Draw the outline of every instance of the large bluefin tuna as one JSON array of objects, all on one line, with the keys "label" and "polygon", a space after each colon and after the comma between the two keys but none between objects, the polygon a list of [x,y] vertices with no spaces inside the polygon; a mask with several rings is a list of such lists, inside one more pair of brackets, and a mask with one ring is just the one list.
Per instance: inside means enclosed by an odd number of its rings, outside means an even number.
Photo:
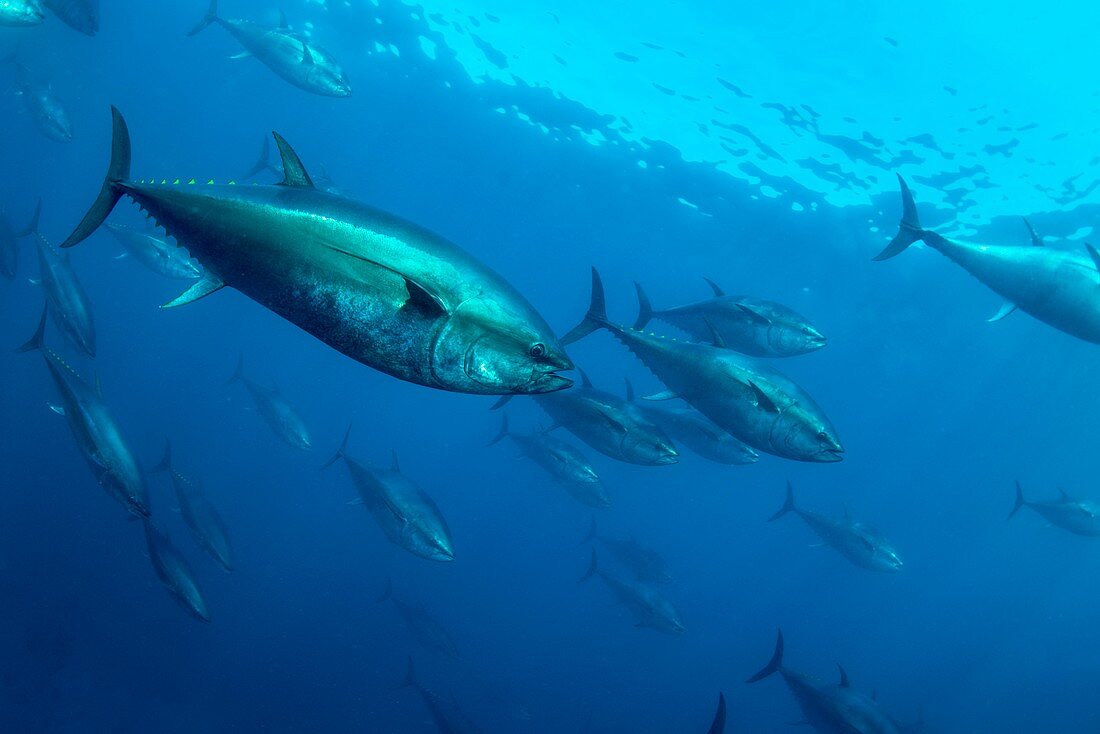
[{"label": "large bluefin tuna", "polygon": [[841,460],[843,449],[834,429],[822,410],[802,388],[776,370],[749,357],[723,347],[720,337],[715,335],[715,345],[680,341],[637,330],[613,322],[607,317],[603,285],[597,271],[592,268],[592,302],[583,321],[561,340],[567,345],[599,329],[606,329],[638,357],[669,389],[652,399],[682,398],[720,427],[751,447],[781,457],[810,462],[835,462]]},{"label": "large bluefin tuna", "polygon": [[583,582],[594,576],[599,576],[613,593],[617,601],[626,607],[636,619],[636,626],[649,628],[668,634],[678,635],[684,633],[685,629],[675,608],[671,603],[653,588],[640,582],[625,580],[601,570],[598,565],[597,551],[593,548],[589,568],[579,581]]},{"label": "large bluefin tuna", "polygon": [[0,27],[21,27],[37,25],[44,21],[44,13],[39,0],[0,0]]},{"label": "large bluefin tuna", "polygon": [[164,454],[160,463],[149,470],[153,472],[165,471],[169,474],[177,499],[181,516],[188,528],[194,541],[201,548],[227,572],[233,571],[233,554],[227,528],[200,485],[190,480],[175,469],[171,462],[171,444],[166,441]]},{"label": "large bluefin tuna", "polygon": [[954,241],[921,227],[912,193],[900,175],[903,212],[897,235],[874,260],[885,260],[896,256],[914,242],[922,241],[956,263],[1004,299],[1004,305],[989,321],[997,321],[1019,309],[1061,331],[1092,343],[1100,343],[1100,252],[1086,243],[1083,252],[1046,248],[1032,230],[1032,246],[1008,246],[984,245]]},{"label": "large bluefin tuna", "polygon": [[567,388],[572,381],[555,373],[573,365],[544,320],[505,280],[453,244],[420,227],[373,208],[315,189],[299,158],[281,137],[275,137],[282,155],[285,178],[281,186],[178,185],[130,182],[130,138],[123,117],[112,107],[114,133],[111,162],[99,197],[63,247],[79,243],[100,225],[123,194],[132,198],[204,265],[205,276],[168,306],[189,303],[228,285],[235,288],[352,358],[404,380],[451,391],[484,394],[541,393]]},{"label": "large bluefin tuna", "polygon": [[610,500],[595,469],[583,454],[573,446],[542,431],[532,434],[519,434],[509,430],[508,417],[504,414],[500,431],[487,445],[493,446],[507,437],[515,443],[523,455],[541,467],[556,481],[560,483],[573,498],[585,505],[596,508],[610,507]]},{"label": "large bluefin tuna", "polygon": [[405,678],[399,687],[412,687],[419,693],[429,711],[433,721],[441,734],[479,734],[481,730],[462,710],[452,699],[439,696],[423,686],[416,676],[411,655],[407,662],[407,670]]},{"label": "large bluefin tuna", "polygon": [[17,93],[40,133],[53,141],[66,143],[71,141],[73,136],[69,115],[65,105],[48,84],[43,84],[35,80],[29,70],[15,59],[13,55],[3,60],[15,64]]},{"label": "large bluefin tuna", "polygon": [[195,575],[183,555],[171,542],[166,533],[151,520],[146,519],[144,523],[149,557],[158,578],[174,599],[189,613],[197,619],[205,623],[211,621],[204,598],[196,580]]},{"label": "large bluefin tuna", "polygon": [[[582,381],[581,386],[549,395],[538,395],[535,400],[557,426],[562,426],[592,448],[611,458],[628,463],[649,466],[675,464],[678,460],[678,452],[667,434],[636,407],[616,395],[595,388],[583,370],[578,370]],[[493,409],[498,409],[508,402],[510,395],[495,402]]]},{"label": "large bluefin tuna", "polygon": [[721,336],[727,347],[752,356],[765,357],[789,357],[809,353],[825,346],[826,338],[801,315],[781,304],[757,298],[726,294],[713,281],[707,280],[716,297],[705,301],[662,310],[654,310],[641,284],[635,283],[640,305],[639,316],[634,328],[642,330],[651,319],[661,320],[687,333],[696,341],[709,341],[715,331]]},{"label": "large bluefin tuna", "polygon": [[460,657],[458,649],[450,635],[444,627],[421,606],[407,603],[393,595],[392,580],[387,577],[384,593],[376,600],[380,603],[388,600],[392,602],[405,623],[421,645],[426,649],[449,658],[456,659]]},{"label": "large bluefin tuna", "polygon": [[627,381],[627,400],[638,407],[643,413],[664,430],[679,444],[683,444],[702,457],[714,462],[727,465],[745,465],[755,463],[759,458],[759,453],[715,424],[696,409],[686,404],[678,404],[672,401],[651,401],[635,402],[633,386]]},{"label": "large bluefin tuna", "polygon": [[32,338],[20,348],[21,352],[36,350],[42,355],[60,396],[60,405],[54,410],[64,415],[80,450],[98,483],[130,512],[138,517],[148,517],[150,513],[147,487],[144,476],[112,413],[103,400],[97,377],[94,388],[86,383],[64,360],[43,342],[47,313],[44,309],[36,331]]},{"label": "large bluefin tuna", "polygon": [[785,504],[767,521],[772,522],[792,512],[799,516],[819,537],[824,543],[837,551],[853,564],[872,571],[895,572],[902,570],[903,562],[892,544],[876,529],[864,523],[851,520],[846,513],[842,520],[834,520],[818,513],[799,509],[795,506],[793,487],[788,480]]},{"label": "large bluefin tuna", "polygon": [[39,283],[42,289],[51,315],[55,324],[72,344],[90,356],[96,356],[96,332],[90,299],[73,270],[68,253],[55,250],[38,231],[40,203],[29,228],[36,241],[39,266]]},{"label": "large bluefin tuna", "polygon": [[395,453],[389,471],[373,470],[357,462],[346,453],[351,430],[350,425],[337,453],[323,466],[327,467],[342,459],[347,465],[360,498],[349,504],[363,504],[375,519],[390,541],[416,555],[429,560],[442,561],[454,561],[454,545],[447,524],[435,502],[418,486],[402,473]]},{"label": "large bluefin tuna", "polygon": [[763,669],[747,680],[748,684],[760,681],[778,672],[784,679],[802,711],[806,724],[821,734],[902,734],[919,728],[905,726],[885,713],[875,699],[853,689],[844,668],[838,665],[841,680],[836,684],[826,684],[812,677],[791,670],[783,665],[784,643],[782,631],[780,629],[772,658]]},{"label": "large bluefin tuna", "polygon": [[269,27],[245,20],[225,20],[217,16],[217,0],[210,0],[208,11],[200,23],[189,32],[187,36],[194,36],[212,23],[217,23],[224,27],[245,50],[233,58],[254,57],[286,81],[306,91],[325,96],[346,97],[351,94],[351,86],[344,71],[329,52],[300,35],[290,30],[284,18],[279,27]]},{"label": "large bluefin tuna", "polygon": [[99,29],[99,0],[43,0],[43,5],[52,12],[67,25],[76,30],[90,36],[95,36]]},{"label": "large bluefin tuna", "polygon": [[107,222],[106,228],[125,249],[127,253],[151,271],[172,279],[193,280],[201,278],[203,274],[202,268],[191,258],[185,249],[150,231],[143,231]]},{"label": "large bluefin tuna", "polygon": [[275,434],[288,445],[294,448],[305,450],[311,449],[310,435],[303,421],[297,413],[276,387],[266,387],[250,380],[244,375],[243,356],[238,359],[237,367],[226,384],[230,385],[238,381],[244,384],[256,406],[257,410]]},{"label": "large bluefin tuna", "polygon": [[1007,519],[1012,519],[1021,508],[1028,507],[1045,519],[1052,525],[1060,527],[1076,535],[1090,537],[1100,536],[1100,505],[1091,501],[1075,499],[1061,488],[1059,499],[1052,501],[1029,501],[1024,498],[1022,487],[1017,480],[1016,485],[1016,502]]}]

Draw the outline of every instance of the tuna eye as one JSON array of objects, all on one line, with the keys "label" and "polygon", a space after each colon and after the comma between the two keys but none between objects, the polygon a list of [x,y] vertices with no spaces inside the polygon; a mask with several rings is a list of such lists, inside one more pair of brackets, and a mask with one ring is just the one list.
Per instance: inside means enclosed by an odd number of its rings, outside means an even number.
[{"label": "tuna eye", "polygon": [[529,352],[530,356],[537,359],[543,358],[546,354],[546,347],[543,343],[537,342],[530,347]]}]

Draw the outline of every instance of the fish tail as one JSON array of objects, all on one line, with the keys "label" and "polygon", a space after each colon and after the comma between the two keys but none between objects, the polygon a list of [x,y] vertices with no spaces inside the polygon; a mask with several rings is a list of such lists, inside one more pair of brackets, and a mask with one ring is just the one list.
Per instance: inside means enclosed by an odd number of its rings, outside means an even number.
[{"label": "fish tail", "polygon": [[217,13],[217,0],[211,0],[208,9],[202,20],[191,30],[187,33],[187,37],[194,36],[203,30],[212,23],[219,20]]},{"label": "fish tail", "polygon": [[122,195],[122,190],[118,185],[129,177],[131,165],[131,141],[126,122],[119,110],[112,105],[112,141],[111,156],[106,175],[101,190],[94,203],[72,233],[59,247],[64,248],[72,247],[90,236],[106,219]]},{"label": "fish tail", "polygon": [[644,328],[654,316],[651,303],[641,284],[636,280],[634,284],[637,295],[639,308],[638,315],[633,327],[636,331]]},{"label": "fish tail", "polygon": [[578,580],[578,584],[582,583],[598,573],[598,562],[596,549],[593,547],[589,567],[585,574]]},{"label": "fish tail", "polygon": [[171,471],[171,445],[170,440],[166,439],[165,446],[162,458],[159,463],[147,470],[151,473],[156,473],[162,471]]},{"label": "fish tail", "polygon": [[386,580],[386,584],[383,592],[376,600],[376,602],[380,603],[392,598],[392,578],[387,576]]},{"label": "fish tail", "polygon": [[794,497],[793,486],[788,479],[786,487],[786,495],[784,505],[774,514],[768,518],[767,522],[772,522],[779,519],[787,514],[791,512],[797,511],[794,501]]},{"label": "fish tail", "polygon": [[726,703],[724,694],[720,693],[717,707],[714,719],[710,728],[707,734],[723,734],[725,730],[726,716]]},{"label": "fish tail", "polygon": [[228,386],[244,378],[244,367],[243,354],[239,354],[238,360],[234,371],[224,384]]},{"label": "fish tail", "polygon": [[587,313],[582,321],[559,341],[563,346],[575,342],[597,330],[610,324],[606,311],[605,295],[601,277],[595,267],[592,267],[592,289],[590,305]]},{"label": "fish tail", "polygon": [[1015,497],[1015,503],[1011,511],[1007,516],[1006,521],[1012,519],[1020,509],[1028,504],[1024,497],[1022,487],[1018,479],[1015,483],[1016,496]]},{"label": "fish tail", "polygon": [[342,442],[340,446],[335,453],[322,467],[322,469],[327,468],[341,459],[346,457],[346,453],[352,427],[350,422]]},{"label": "fish tail", "polygon": [[39,226],[42,203],[40,198],[39,199],[31,219],[26,227],[21,231],[17,233],[17,237],[24,237],[37,235],[39,232]]},{"label": "fish tail", "polygon": [[766,666],[746,681],[748,683],[753,683],[768,677],[782,669],[782,665],[784,649],[784,638],[780,628],[777,633],[777,637],[776,646],[772,657]]},{"label": "fish tail", "polygon": [[16,350],[19,353],[38,350],[42,348],[44,344],[44,334],[48,307],[44,305],[36,330],[33,335],[29,340]]},{"label": "fish tail", "polygon": [[509,435],[509,423],[507,414],[505,413],[502,417],[502,424],[498,434],[486,445],[490,446],[494,445]]},{"label": "fish tail", "polygon": [[923,240],[931,234],[921,228],[914,199],[908,185],[899,174],[898,179],[900,185],[903,210],[898,232],[885,249],[873,258],[875,262],[889,259],[899,254],[916,241]]}]

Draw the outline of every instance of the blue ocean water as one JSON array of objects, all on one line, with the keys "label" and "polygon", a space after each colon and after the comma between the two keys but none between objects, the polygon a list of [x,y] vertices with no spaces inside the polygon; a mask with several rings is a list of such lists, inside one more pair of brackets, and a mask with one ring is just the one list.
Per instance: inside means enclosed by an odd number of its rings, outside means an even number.
[{"label": "blue ocean water", "polygon": [[[13,352],[32,334],[43,304],[32,240],[23,240],[17,277],[0,283],[2,407],[0,547],[0,730],[18,732],[334,731],[427,732],[440,730],[416,688],[399,688],[411,654],[419,682],[488,732],[706,732],[722,690],[732,732],[784,732],[804,716],[780,678],[744,684],[771,656],[776,627],[784,629],[787,667],[835,683],[837,664],[900,723],[925,718],[925,732],[1097,732],[1096,542],[1050,526],[1033,512],[1006,521],[1018,479],[1031,499],[1094,495],[1095,348],[1019,312],[989,325],[1000,299],[930,248],[918,246],[887,263],[872,262],[901,216],[894,172],[911,179],[925,225],[989,243],[1027,246],[1026,215],[1051,247],[1080,250],[1096,223],[1095,82],[1086,75],[1088,7],[991,22],[988,2],[952,12],[941,2],[912,18],[900,9],[711,8],[709,3],[547,7],[361,0],[283,3],[290,25],[339,57],[355,89],[349,98],[324,98],[291,86],[254,59],[227,59],[241,48],[221,27],[185,38],[204,11],[202,0],[164,4],[102,0],[99,33],[86,37],[49,15],[40,27],[0,29],[0,44],[67,105],[73,141],[59,144],[36,130],[11,65],[3,65],[3,213],[18,230],[42,199],[41,234],[55,244],[68,235],[97,192],[110,149],[109,104],[124,111],[133,139],[133,176],[227,181],[245,174],[272,129],[290,141],[311,173],[325,172],[343,193],[442,233],[506,277],[562,335],[581,318],[589,298],[589,266],[600,268],[613,319],[634,321],[636,280],[661,307],[709,297],[707,283],[792,306],[829,336],[825,349],[773,363],[810,392],[836,426],[847,452],[839,464],[800,463],[765,455],[751,467],[712,464],[684,449],[676,466],[636,467],[600,455],[558,429],[593,460],[613,501],[607,510],[585,508],[509,445],[486,447],[501,425],[491,397],[443,392],[398,381],[343,356],[230,287],[178,310],[158,309],[187,286],[146,271],[104,230],[68,252],[94,307],[98,347],[94,361],[69,348],[50,323],[46,338],[89,382],[93,373],[143,468],[152,468],[171,439],[174,469],[201,483],[232,536],[235,570],[225,573],[190,539],[166,475],[149,474],[153,513],[193,568],[213,621],[190,618],[155,578],[141,525],[100,489],[73,441],[41,357]],[[455,561],[434,564],[391,544],[361,506],[346,466],[321,469],[352,423],[350,455],[381,468],[395,451],[403,471],[435,499],[454,536]],[[635,539],[663,555],[675,580],[659,588],[681,612],[683,635],[644,630],[598,581],[577,584],[589,564],[592,516],[603,536]],[[876,574],[848,564],[794,517],[767,524],[792,481],[800,507],[873,522],[906,560],[901,574]],[[604,332],[568,347],[597,387],[621,395],[626,377],[645,395],[665,388],[644,365]],[[240,354],[253,381],[276,386],[310,428],[312,451],[293,450],[277,439],[241,385],[226,385]],[[388,577],[399,600],[422,606],[454,639],[458,660],[427,650],[383,593]],[[218,12],[278,26],[276,5],[225,0]],[[516,398],[506,409],[514,428],[529,431],[549,421],[530,398]],[[109,221],[142,226],[138,211],[122,202]]]}]

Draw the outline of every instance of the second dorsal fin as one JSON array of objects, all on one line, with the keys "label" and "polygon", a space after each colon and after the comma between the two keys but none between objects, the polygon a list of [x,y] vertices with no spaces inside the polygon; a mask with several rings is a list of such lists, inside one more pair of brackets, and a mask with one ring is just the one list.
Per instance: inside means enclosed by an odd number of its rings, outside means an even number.
[{"label": "second dorsal fin", "polygon": [[278,132],[272,132],[280,155],[285,179],[278,185],[293,187],[303,187],[314,188],[313,182],[298,156],[286,140]]}]

